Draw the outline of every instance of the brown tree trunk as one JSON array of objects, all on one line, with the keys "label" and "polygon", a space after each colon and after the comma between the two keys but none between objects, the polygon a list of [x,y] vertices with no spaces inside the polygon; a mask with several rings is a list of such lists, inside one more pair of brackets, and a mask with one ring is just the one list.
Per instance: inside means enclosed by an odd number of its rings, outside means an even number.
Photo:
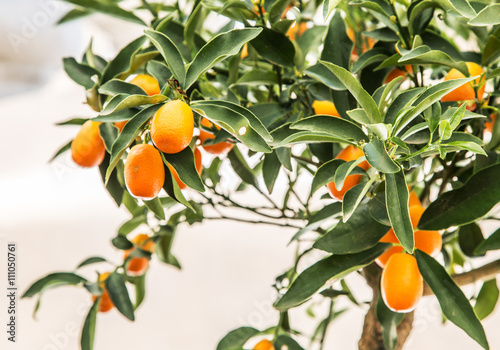
[{"label": "brown tree trunk", "polygon": [[[363,274],[369,286],[372,288],[373,294],[369,309],[365,317],[362,334],[358,344],[360,350],[385,350],[382,335],[382,328],[376,317],[376,306],[379,295],[379,282],[381,270],[376,264],[372,264],[363,269]],[[403,349],[403,347],[412,329],[414,313],[410,311],[404,318],[397,328],[398,338],[397,350]]]}]

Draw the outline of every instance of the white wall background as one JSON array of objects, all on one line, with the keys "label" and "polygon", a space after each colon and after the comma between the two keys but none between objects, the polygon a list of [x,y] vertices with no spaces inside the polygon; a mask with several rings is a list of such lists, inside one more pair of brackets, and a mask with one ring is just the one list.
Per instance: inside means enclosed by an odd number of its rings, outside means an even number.
[{"label": "white wall background", "polygon": [[[120,224],[128,218],[125,211],[117,209],[104,190],[96,169],[84,170],[76,168],[66,155],[51,165],[47,162],[55,150],[78,132],[76,127],[54,127],[55,122],[78,116],[93,116],[93,112],[83,104],[83,91],[69,80],[61,69],[61,57],[81,54],[93,35],[95,50],[110,58],[119,46],[139,33],[139,27],[98,17],[58,27],[52,25],[64,10],[60,2],[45,0],[1,0],[0,8],[0,196],[0,271],[6,260],[6,242],[17,241],[19,260],[18,283],[22,292],[37,278],[53,271],[71,270],[87,256],[100,255],[119,261],[121,255],[111,246],[110,241]],[[286,247],[293,230],[233,223],[210,222],[192,227],[180,227],[173,251],[183,264],[183,270],[179,271],[154,261],[148,275],[146,300],[136,315],[136,323],[128,322],[115,311],[99,316],[95,349],[150,349],[211,350],[229,330],[245,325],[264,329],[277,323],[277,314],[271,307],[274,297],[271,286],[275,277],[287,269],[293,261],[294,247]],[[30,318],[36,300],[19,301],[19,343],[7,343],[4,326],[0,327],[0,349],[45,350],[78,349],[80,329],[89,305],[89,295],[83,290],[67,287],[45,293],[37,321]],[[415,328],[406,349],[480,349],[465,333],[450,324],[441,325],[441,314],[434,298],[428,297],[422,301],[417,311]],[[360,334],[364,309],[354,308],[341,316],[330,328],[325,349],[355,349]],[[484,323],[492,349],[500,349],[500,312],[498,308]],[[316,324],[300,308],[291,312],[292,325],[308,334]],[[354,277],[350,281],[359,299],[369,299],[369,292],[361,279]],[[7,321],[6,298],[0,297],[0,325]],[[0,273],[1,296],[6,287],[6,273]],[[247,193],[242,200],[255,201],[253,195]],[[97,267],[90,267],[84,271],[91,276]],[[346,302],[338,305],[338,309],[350,305]]]}]

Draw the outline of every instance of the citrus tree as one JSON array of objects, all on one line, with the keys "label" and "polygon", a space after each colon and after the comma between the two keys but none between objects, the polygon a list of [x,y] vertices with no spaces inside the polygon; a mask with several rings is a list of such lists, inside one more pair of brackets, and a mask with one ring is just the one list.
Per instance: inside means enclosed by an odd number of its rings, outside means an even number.
[{"label": "citrus tree", "polygon": [[[412,329],[413,311],[423,295],[438,299],[444,318],[458,326],[486,350],[490,347],[480,321],[492,312],[500,294],[495,277],[500,270],[500,259],[478,266],[477,259],[500,247],[500,229],[485,238],[482,232],[485,223],[499,226],[493,209],[500,200],[500,123],[496,122],[500,76],[500,4],[465,0],[328,0],[184,1],[171,5],[143,0],[136,7],[113,0],[66,0],[76,6],[61,19],[62,23],[99,12],[144,26],[144,34],[121,49],[114,58],[106,59],[93,52],[91,43],[81,58],[64,58],[64,68],[70,78],[84,88],[90,118],[67,120],[59,125],[80,125],[80,131],[54,157],[68,151],[78,166],[97,168],[112,199],[130,212],[130,218],[116,233],[108,232],[115,248],[123,251],[123,262],[116,267],[103,257],[93,256],[83,261],[74,271],[52,273],[38,280],[23,295],[40,298],[48,289],[68,284],[87,289],[94,301],[82,328],[81,349],[92,349],[98,313],[115,309],[130,321],[145,296],[145,280],[151,259],[181,268],[171,250],[177,230],[208,220],[229,220],[296,228],[292,241],[297,248],[295,264],[276,278],[278,324],[269,329],[239,328],[221,336],[217,349],[322,349],[328,328],[340,312],[333,307],[339,298],[350,298],[352,306],[367,309],[359,349],[401,349]],[[329,300],[327,318],[319,319],[316,331],[307,337],[294,327],[288,310],[310,301],[315,294]],[[353,273],[362,275],[374,292],[371,301],[356,300],[344,278]],[[244,203],[234,199],[238,191],[254,191],[267,204]],[[96,276],[82,277],[78,269],[91,264],[100,264]],[[465,296],[460,287],[477,282],[479,291]],[[314,262],[304,269],[297,268],[306,256]],[[232,169],[231,175],[220,176],[221,165]],[[275,186],[285,189],[283,193],[272,193]]]}]

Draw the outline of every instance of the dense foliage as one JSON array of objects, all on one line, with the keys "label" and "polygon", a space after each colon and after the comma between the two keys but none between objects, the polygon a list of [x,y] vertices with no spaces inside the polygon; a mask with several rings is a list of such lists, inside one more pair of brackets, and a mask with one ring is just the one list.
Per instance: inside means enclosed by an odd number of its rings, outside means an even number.
[{"label": "dense foliage", "polygon": [[[110,269],[110,274],[83,278],[77,270],[90,264],[110,265],[104,257],[89,257],[72,272],[52,273],[33,284],[23,296],[40,296],[50,288],[73,284],[89,290],[95,301],[83,325],[81,349],[92,349],[98,311],[114,307],[130,321],[144,298],[146,273],[150,258],[180,268],[180,263],[170,251],[177,231],[205,220],[246,220],[226,213],[227,208],[253,213],[250,222],[297,228],[292,240],[297,248],[296,263],[276,279],[278,324],[270,329],[239,328],[222,337],[217,350],[249,348],[264,337],[272,340],[276,349],[322,348],[327,328],[339,313],[334,309],[337,298],[350,298],[353,307],[366,307],[353,297],[344,277],[351,273],[362,273],[373,292],[359,346],[363,349],[401,348],[411,328],[414,308],[422,294],[437,296],[445,318],[457,325],[484,348],[490,348],[480,320],[492,312],[500,294],[494,277],[500,269],[498,260],[474,269],[474,259],[500,247],[500,229],[485,239],[481,230],[485,221],[498,226],[493,208],[500,200],[500,123],[494,121],[498,112],[498,88],[500,84],[500,5],[484,0],[375,0],[357,1],[327,0],[185,1],[171,5],[142,1],[134,8],[113,0],[66,0],[76,6],[61,19],[62,23],[99,12],[144,26],[144,34],[127,45],[109,61],[93,52],[91,44],[81,59],[64,58],[64,67],[69,77],[85,89],[86,102],[94,111],[82,129],[103,144],[88,164],[74,158],[81,166],[97,166],[109,193],[118,206],[126,207],[131,216],[111,239],[115,248],[125,251],[123,264]],[[287,310],[307,302],[317,293],[330,300],[328,315],[308,339],[291,326]],[[164,151],[155,138],[161,113],[194,120],[195,136],[191,141],[192,124],[186,144],[174,152]],[[141,199],[126,166],[145,154],[138,149],[158,157],[160,166],[150,165],[161,185],[144,189],[154,192],[154,198]],[[264,207],[236,201],[233,195],[239,191],[256,191],[264,200]],[[329,254],[301,272],[296,266],[318,249]],[[221,166],[229,166],[240,182],[230,189],[220,171]],[[458,286],[484,280],[477,294],[465,296]],[[437,243],[429,251],[420,239],[421,232],[433,232]],[[157,91],[132,80],[138,74],[159,82]],[[201,170],[195,163],[200,151],[212,163]],[[80,147],[75,138],[55,155]],[[393,253],[409,267],[390,266]],[[71,119],[60,125],[83,125],[88,119]],[[308,179],[309,187],[297,189],[298,178]],[[397,280],[409,272],[413,286]],[[287,183],[275,183],[280,173],[286,174]],[[285,187],[284,195],[272,193],[275,187]],[[172,100],[183,101],[175,113]],[[144,235],[131,238],[138,231]]]}]

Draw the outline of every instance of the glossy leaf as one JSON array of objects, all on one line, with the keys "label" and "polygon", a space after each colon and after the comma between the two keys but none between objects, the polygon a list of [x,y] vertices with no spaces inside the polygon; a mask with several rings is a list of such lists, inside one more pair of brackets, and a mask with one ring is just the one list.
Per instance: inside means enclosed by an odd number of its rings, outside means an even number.
[{"label": "glossy leaf", "polygon": [[382,298],[379,296],[376,306],[376,316],[382,327],[382,334],[384,345],[387,350],[394,350],[396,347],[398,339],[398,335],[397,328],[403,319],[405,315],[404,313],[397,313],[390,310],[385,304]]},{"label": "glossy leaf", "polygon": [[110,298],[117,310],[127,318],[133,322],[135,318],[134,313],[134,309],[127,289],[125,283],[125,281],[122,275],[115,272],[110,274],[108,278],[105,281],[106,290],[108,291]]},{"label": "glossy leaf", "polygon": [[227,350],[242,349],[246,342],[251,338],[259,334],[260,333],[257,329],[249,327],[240,327],[230,332],[223,338],[221,340],[218,344],[216,350]]},{"label": "glossy leaf", "polygon": [[107,260],[101,257],[90,257],[81,262],[77,267],[77,269],[92,264],[104,262],[107,262]]},{"label": "glossy leaf", "polygon": [[500,229],[498,229],[480,244],[479,244],[475,250],[476,255],[477,254],[482,254],[488,251],[493,250],[499,250],[500,248]]},{"label": "glossy leaf", "polygon": [[104,2],[93,0],[63,0],[66,2],[83,7],[84,8],[105,14],[114,17],[132,22],[137,24],[144,25],[146,24],[138,17],[131,12],[125,10],[120,7],[115,3],[111,2]]},{"label": "glossy leaf", "polygon": [[182,151],[174,154],[163,154],[168,164],[170,164],[176,171],[181,181],[189,187],[194,189],[200,192],[204,192],[205,188],[203,183],[197,170],[195,164],[195,160],[194,156],[193,151],[189,146]]},{"label": "glossy leaf", "polygon": [[80,340],[81,350],[93,350],[94,346],[95,332],[96,324],[98,309],[100,301],[100,297],[95,300],[86,317],[84,322]]},{"label": "glossy leaf", "polygon": [[148,96],[143,94],[137,95],[118,94],[113,97],[104,107],[100,115],[103,116],[116,112],[131,108],[145,105],[154,104],[168,100],[168,97],[161,95]]},{"label": "glossy leaf", "polygon": [[104,70],[101,77],[101,85],[113,78],[118,76],[125,71],[129,70],[131,62],[131,57],[138,52],[146,40],[145,36],[141,36],[130,43],[121,50],[114,59],[110,61]]},{"label": "glossy leaf", "polygon": [[374,177],[368,181],[358,184],[350,189],[345,193],[342,201],[343,211],[343,216],[342,221],[347,222],[351,217],[358,206],[365,197],[368,191],[376,178]]},{"label": "glossy leaf", "polygon": [[258,36],[253,40],[251,42],[252,47],[258,52],[260,56],[271,62],[281,66],[294,67],[295,48],[289,39],[283,34],[274,30],[262,27],[262,30]]},{"label": "glossy leaf", "polygon": [[258,188],[258,182],[254,173],[245,160],[238,147],[233,147],[233,149],[228,153],[227,158],[230,160],[232,168],[241,179],[244,182]]},{"label": "glossy leaf", "polygon": [[487,214],[499,201],[500,195],[500,164],[497,164],[484,169],[471,176],[465,185],[455,190],[450,191],[443,194],[430,204],[422,216],[418,228],[424,230],[436,230],[445,229],[451,226],[461,226],[473,222]]},{"label": "glossy leaf", "polygon": [[102,94],[105,94],[113,96],[118,94],[137,95],[148,95],[145,91],[137,85],[128,83],[118,79],[111,79],[100,87],[98,91]]},{"label": "glossy leaf", "polygon": [[330,230],[316,241],[312,247],[323,250],[335,254],[350,254],[357,253],[370,248],[374,247],[390,228],[375,221],[370,215],[367,204],[363,204],[356,209],[350,219],[346,222],[339,222],[334,228]]},{"label": "glossy leaf", "polygon": [[479,320],[483,320],[484,319],[493,312],[497,304],[499,298],[500,292],[498,287],[496,278],[484,282],[478,295],[474,306],[474,310]]},{"label": "glossy leaf", "polygon": [[46,276],[40,279],[35,282],[26,290],[22,296],[22,298],[29,298],[48,289],[60,286],[69,285],[76,285],[81,284],[88,281],[86,279],[76,274],[68,272],[62,272],[58,273],[53,273]]},{"label": "glossy leaf", "polygon": [[264,156],[263,166],[262,168],[263,178],[269,193],[271,194],[278,176],[281,168],[281,164],[275,151],[274,153],[269,153]]},{"label": "glossy leaf", "polygon": [[[333,181],[334,181],[336,172],[341,165],[345,163],[345,161],[340,159],[334,159],[326,163],[325,163],[319,167],[313,179],[311,189],[311,193],[315,193],[319,188]],[[364,174],[364,170],[358,167],[356,167],[351,171],[351,175],[360,174]]]},{"label": "glossy leaf", "polygon": [[370,118],[371,124],[374,124],[382,122],[382,117],[379,110],[377,105],[371,96],[366,92],[361,85],[353,75],[345,69],[329,62],[319,61],[324,65],[336,75],[336,76],[342,83],[351,93],[365,111],[369,118]]},{"label": "glossy leaf", "polygon": [[383,173],[389,174],[393,174],[399,172],[400,168],[391,158],[387,152],[384,142],[377,138],[373,138],[370,142],[363,147],[363,151],[368,162],[372,166],[379,171]]},{"label": "glossy leaf", "polygon": [[334,202],[322,208],[318,211],[312,215],[306,226],[301,229],[292,237],[291,242],[297,239],[306,232],[313,231],[317,229],[324,223],[333,217],[341,213],[342,207],[342,203],[338,202]]},{"label": "glossy leaf", "polygon": [[407,252],[412,253],[414,248],[414,240],[412,223],[411,223],[408,203],[409,199],[408,189],[405,178],[404,171],[393,174],[386,174],[386,198],[387,210],[391,225],[397,238],[403,247]]},{"label": "glossy leaf", "polygon": [[[163,188],[171,198],[193,211],[195,211],[193,207],[186,199],[182,193],[182,191],[179,187],[168,166],[164,166],[165,174],[165,179],[164,183]],[[164,165],[166,161],[162,153],[162,159],[163,157]]]},{"label": "glossy leaf", "polygon": [[154,213],[157,218],[161,220],[165,220],[165,212],[159,198],[157,197],[154,198],[150,200],[143,200],[144,204],[150,211]]},{"label": "glossy leaf", "polygon": [[360,127],[351,122],[341,118],[323,115],[317,115],[311,117],[305,118],[291,125],[291,129],[305,130],[320,133],[325,133],[333,137],[337,138],[346,142],[353,143],[353,140],[357,145],[361,140],[368,141],[368,137]]},{"label": "glossy leaf", "polygon": [[275,348],[278,349],[299,350],[304,350],[296,341],[289,336],[285,335],[280,335],[275,339],[274,344]]},{"label": "glossy leaf", "polygon": [[425,253],[417,249],[415,253],[419,269],[424,279],[438,299],[439,303],[444,314],[449,320],[462,329],[473,339],[485,349],[490,349],[483,328],[467,298],[442,266],[434,259]]},{"label": "glossy leaf", "polygon": [[76,83],[86,88],[86,89],[90,89],[94,86],[95,82],[92,78],[98,80],[100,77],[100,73],[95,69],[87,65],[79,63],[73,58],[64,58],[63,61],[64,69],[68,76]]},{"label": "glossy leaf", "polygon": [[484,8],[478,13],[476,17],[472,18],[468,23],[469,25],[476,26],[483,26],[496,25],[500,23],[500,4],[490,4]]},{"label": "glossy leaf", "polygon": [[365,266],[370,263],[387,249],[391,245],[383,243],[379,243],[371,249],[354,254],[338,255],[333,255],[321,260],[305,270],[296,278],[286,293],[276,302],[275,307],[279,310],[286,310],[297,306],[305,302],[323,286],[329,280],[333,278],[340,278]]},{"label": "glossy leaf", "polygon": [[228,57],[239,53],[244,44],[258,36],[262,32],[261,28],[246,28],[244,29],[235,29],[225,33],[220,34],[211,39],[197,54],[189,66],[186,73],[186,82],[184,85],[185,91],[204,73],[218,62],[223,60]]}]

